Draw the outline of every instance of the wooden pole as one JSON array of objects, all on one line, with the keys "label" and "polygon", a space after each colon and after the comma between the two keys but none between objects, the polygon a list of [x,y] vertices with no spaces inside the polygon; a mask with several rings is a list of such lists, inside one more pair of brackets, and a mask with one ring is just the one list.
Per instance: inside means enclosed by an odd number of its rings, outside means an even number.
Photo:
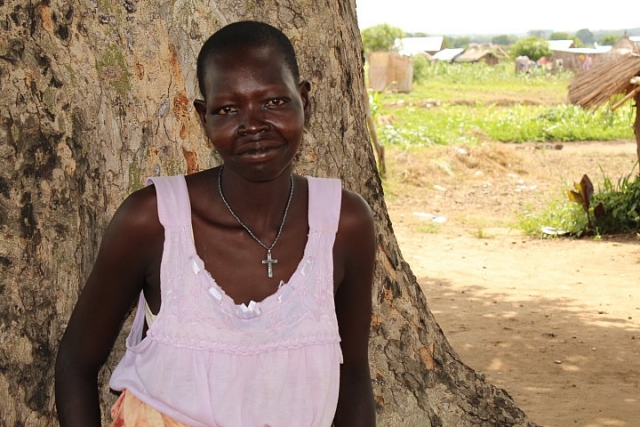
[{"label": "wooden pole", "polygon": [[639,93],[640,93],[640,86],[639,86],[630,92],[623,98],[611,107],[611,111],[614,111],[622,105],[628,100],[634,97]]},{"label": "wooden pole", "polygon": [[[637,146],[637,153],[639,164],[640,162],[640,92],[637,92],[634,99],[635,101],[635,108],[636,112],[634,124],[634,130]],[[640,176],[640,165],[638,172]]]}]

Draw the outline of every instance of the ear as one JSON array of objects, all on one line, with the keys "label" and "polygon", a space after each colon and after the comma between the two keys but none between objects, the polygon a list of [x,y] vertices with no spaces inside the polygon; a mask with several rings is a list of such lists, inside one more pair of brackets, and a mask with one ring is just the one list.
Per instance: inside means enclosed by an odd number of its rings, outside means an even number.
[{"label": "ear", "polygon": [[300,94],[303,104],[303,108],[305,120],[305,124],[307,124],[310,118],[311,114],[311,105],[309,93],[311,89],[311,84],[306,79],[299,84],[299,88]]},{"label": "ear", "polygon": [[195,101],[194,99],[194,106],[200,119],[202,125],[204,126],[206,123],[206,102],[203,100],[196,99]]}]

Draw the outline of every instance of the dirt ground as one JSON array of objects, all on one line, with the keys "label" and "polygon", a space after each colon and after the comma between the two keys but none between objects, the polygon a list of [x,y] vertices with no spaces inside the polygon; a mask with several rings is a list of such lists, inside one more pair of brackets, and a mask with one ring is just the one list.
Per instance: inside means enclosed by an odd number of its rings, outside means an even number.
[{"label": "dirt ground", "polygon": [[[543,207],[566,191],[587,172],[597,188],[602,176],[601,167],[608,176],[616,178],[630,173],[636,160],[634,141],[607,143],[584,143],[508,145],[492,144],[469,148],[435,148],[415,153],[393,151],[387,154],[388,179],[385,192],[390,215],[403,255],[410,265],[426,295],[431,309],[452,345],[463,361],[475,370],[484,373],[489,381],[507,391],[534,422],[549,427],[640,426],[640,236],[619,236],[598,241],[591,238],[540,239],[525,237],[512,226],[526,206]],[[437,223],[438,218],[446,218],[445,223]]]}]

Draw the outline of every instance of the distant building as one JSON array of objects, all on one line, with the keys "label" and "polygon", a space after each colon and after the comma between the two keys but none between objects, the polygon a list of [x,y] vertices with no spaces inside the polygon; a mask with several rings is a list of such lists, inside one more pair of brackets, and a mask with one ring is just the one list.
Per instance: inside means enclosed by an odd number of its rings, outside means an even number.
[{"label": "distant building", "polygon": [[558,49],[552,50],[552,58],[555,66],[575,71],[584,71],[589,69],[594,65],[602,60],[605,54],[611,50],[612,46],[600,46],[593,48],[574,48]]},{"label": "distant building", "polygon": [[432,55],[432,61],[440,61],[453,62],[457,56],[463,53],[464,49],[462,48],[446,48]]},{"label": "distant building", "polygon": [[[632,52],[640,53],[640,49],[639,49],[637,44],[633,41],[632,37],[623,36],[617,41],[605,55],[606,59],[611,59],[620,56],[626,55]],[[640,37],[637,38],[640,39]]]},{"label": "distant building", "polygon": [[592,66],[605,59],[605,55],[617,47],[621,47],[623,42],[619,41],[614,47],[610,46],[596,46],[592,48],[576,48],[573,40],[550,40],[549,43],[552,53],[551,64],[554,68],[563,68],[575,71],[584,71],[589,70]]},{"label": "distant building", "polygon": [[567,49],[576,47],[575,44],[574,40],[549,40],[549,46],[551,51],[558,50]]},{"label": "distant building", "polygon": [[372,52],[369,56],[369,87],[375,91],[380,92],[387,91],[408,93],[412,90],[413,70],[412,58],[393,52]]},{"label": "distant building", "polygon": [[489,65],[494,66],[499,62],[499,58],[491,51],[486,49],[469,49],[460,54],[454,58],[453,62],[460,63],[470,63],[483,62]]},{"label": "distant building", "polygon": [[444,36],[432,36],[428,37],[409,37],[395,40],[394,50],[403,55],[410,56],[427,53],[431,55],[442,50],[444,40]]}]

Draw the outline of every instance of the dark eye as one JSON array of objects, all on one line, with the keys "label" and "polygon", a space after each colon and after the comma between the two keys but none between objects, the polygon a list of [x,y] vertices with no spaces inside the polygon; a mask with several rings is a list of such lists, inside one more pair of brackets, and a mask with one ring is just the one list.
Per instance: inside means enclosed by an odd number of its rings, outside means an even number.
[{"label": "dark eye", "polygon": [[281,98],[275,98],[267,101],[266,104],[267,107],[274,107],[281,106],[285,104],[285,100]]},{"label": "dark eye", "polygon": [[233,113],[234,113],[238,110],[235,107],[231,106],[224,106],[215,111],[214,110],[214,114],[219,115],[225,115]]}]

